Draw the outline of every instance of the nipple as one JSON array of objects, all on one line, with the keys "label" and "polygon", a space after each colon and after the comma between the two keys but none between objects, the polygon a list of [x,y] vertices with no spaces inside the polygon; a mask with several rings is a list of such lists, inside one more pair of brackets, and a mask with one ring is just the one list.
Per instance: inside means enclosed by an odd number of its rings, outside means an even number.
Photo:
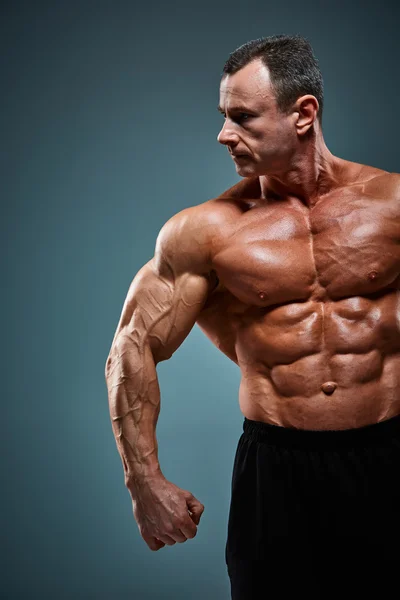
[{"label": "nipple", "polygon": [[264,300],[266,296],[266,294],[262,291],[261,290],[258,294],[258,295],[260,298],[260,299]]},{"label": "nipple", "polygon": [[327,395],[331,395],[335,390],[337,388],[337,384],[335,382],[329,381],[327,382],[325,382],[321,387],[322,391]]},{"label": "nipple", "polygon": [[370,272],[369,271],[368,278],[372,281],[376,279],[378,275],[377,271],[374,270]]}]

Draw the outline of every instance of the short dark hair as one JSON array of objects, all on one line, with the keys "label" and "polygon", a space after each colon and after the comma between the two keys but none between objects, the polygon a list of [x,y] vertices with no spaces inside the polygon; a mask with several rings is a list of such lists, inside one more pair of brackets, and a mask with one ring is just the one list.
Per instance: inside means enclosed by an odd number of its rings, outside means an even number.
[{"label": "short dark hair", "polygon": [[299,35],[290,35],[280,34],[272,36],[255,39],[244,44],[231,53],[224,67],[222,76],[233,74],[256,59],[260,58],[269,71],[273,88],[276,96],[277,106],[281,112],[286,113],[300,96],[306,94],[313,94],[317,99],[319,104],[318,119],[322,126],[323,101],[324,99],[322,74],[310,43],[307,39]]}]

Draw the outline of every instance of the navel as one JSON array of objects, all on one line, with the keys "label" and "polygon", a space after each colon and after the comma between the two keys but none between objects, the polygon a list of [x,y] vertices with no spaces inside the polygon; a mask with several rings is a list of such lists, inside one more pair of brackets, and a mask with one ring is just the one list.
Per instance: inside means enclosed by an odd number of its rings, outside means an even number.
[{"label": "navel", "polygon": [[337,384],[335,382],[329,381],[322,384],[321,388],[323,392],[327,395],[331,395],[335,390],[337,388]]},{"label": "navel", "polygon": [[368,273],[368,277],[371,281],[375,280],[378,276],[378,272],[375,270],[373,270]]}]

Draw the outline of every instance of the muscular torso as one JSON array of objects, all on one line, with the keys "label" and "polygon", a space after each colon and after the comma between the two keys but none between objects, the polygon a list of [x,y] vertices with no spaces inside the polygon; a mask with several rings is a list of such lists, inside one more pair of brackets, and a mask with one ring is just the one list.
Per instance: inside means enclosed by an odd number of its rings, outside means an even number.
[{"label": "muscular torso", "polygon": [[400,207],[398,176],[345,161],[347,166],[347,181],[308,207],[296,198],[261,198],[258,179],[246,179],[206,205],[218,223],[211,244],[212,267],[219,280],[197,321],[199,326],[218,348],[239,365],[242,375],[239,393],[240,408],[245,417],[282,426],[309,429],[341,429],[358,427],[390,418],[400,413]]}]

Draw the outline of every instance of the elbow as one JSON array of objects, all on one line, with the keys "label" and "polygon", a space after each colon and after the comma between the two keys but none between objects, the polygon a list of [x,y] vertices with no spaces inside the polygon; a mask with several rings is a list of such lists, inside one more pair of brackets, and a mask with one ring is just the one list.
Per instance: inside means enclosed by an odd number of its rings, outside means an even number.
[{"label": "elbow", "polygon": [[109,375],[112,362],[112,359],[111,354],[109,354],[106,361],[104,369],[105,377],[106,381],[107,380]]},{"label": "elbow", "polygon": [[160,348],[156,351],[152,351],[153,361],[154,359],[154,364],[156,365],[171,358],[173,354],[173,352],[167,352],[165,348],[164,349],[163,347],[162,352]]}]

